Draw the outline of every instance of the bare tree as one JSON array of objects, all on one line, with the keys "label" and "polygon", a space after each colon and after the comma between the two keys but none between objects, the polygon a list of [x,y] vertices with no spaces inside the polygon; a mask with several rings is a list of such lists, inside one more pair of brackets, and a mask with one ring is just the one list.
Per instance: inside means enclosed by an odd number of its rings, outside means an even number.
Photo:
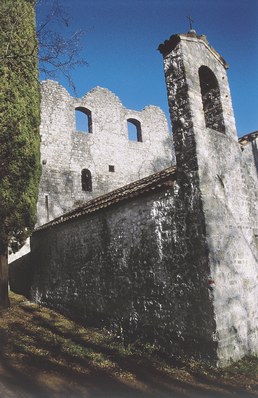
[{"label": "bare tree", "polygon": [[71,31],[71,25],[70,18],[65,8],[61,6],[58,0],[38,0],[36,3],[36,33],[37,41],[33,47],[28,46],[28,41],[34,41],[35,30],[31,30],[31,37],[27,35],[17,52],[17,46],[14,45],[16,40],[16,33],[19,28],[22,19],[26,18],[26,14],[27,10],[25,9],[23,14],[13,18],[12,11],[5,0],[1,0],[0,15],[0,20],[6,19],[10,21],[8,31],[6,31],[6,25],[0,25],[0,63],[3,64],[12,62],[16,62],[20,59],[31,57],[38,57],[39,71],[43,78],[54,78],[61,74],[65,77],[71,87],[75,91],[74,84],[72,78],[72,71],[78,66],[87,65],[86,60],[81,55],[81,48],[80,43],[85,34],[84,30]]},{"label": "bare tree", "polygon": [[[69,15],[66,10],[66,9],[61,6],[58,0],[52,0],[48,1],[48,11],[43,14],[43,0],[39,0],[36,5],[37,25],[36,31],[38,40],[38,49],[39,69],[42,75],[48,78],[55,78],[58,74],[62,74],[67,80],[70,86],[75,90],[75,89],[71,75],[72,70],[78,66],[87,65],[86,60],[81,57],[81,48],[80,43],[85,34],[84,30],[71,31],[71,24]],[[47,8],[46,0],[44,2],[44,9]]]}]

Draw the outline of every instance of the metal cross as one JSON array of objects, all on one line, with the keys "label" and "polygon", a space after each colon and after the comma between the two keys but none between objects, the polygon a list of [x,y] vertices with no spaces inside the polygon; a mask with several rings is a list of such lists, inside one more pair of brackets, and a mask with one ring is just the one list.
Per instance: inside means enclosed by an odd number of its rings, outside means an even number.
[{"label": "metal cross", "polygon": [[192,16],[187,16],[187,18],[189,21],[190,30],[194,29],[193,28],[192,25],[192,21],[193,22],[195,21],[190,17]]}]

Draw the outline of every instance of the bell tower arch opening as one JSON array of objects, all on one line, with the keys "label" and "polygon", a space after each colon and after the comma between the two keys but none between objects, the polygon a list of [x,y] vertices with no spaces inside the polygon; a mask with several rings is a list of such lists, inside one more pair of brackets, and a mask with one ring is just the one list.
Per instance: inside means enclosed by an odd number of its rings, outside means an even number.
[{"label": "bell tower arch opening", "polygon": [[222,108],[220,92],[218,81],[214,73],[206,66],[202,65],[199,69],[199,77],[202,100],[204,114],[206,127],[220,132],[225,133],[225,127]]}]

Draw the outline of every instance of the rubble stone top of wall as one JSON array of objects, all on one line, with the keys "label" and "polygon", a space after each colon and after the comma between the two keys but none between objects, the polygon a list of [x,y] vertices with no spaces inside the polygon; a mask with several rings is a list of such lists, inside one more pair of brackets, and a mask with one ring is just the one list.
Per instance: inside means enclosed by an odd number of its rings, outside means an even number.
[{"label": "rubble stone top of wall", "polygon": [[[105,100],[105,107],[109,102],[106,101],[110,101],[120,107],[124,108],[123,104],[117,95],[110,90],[106,88],[100,86],[96,86],[79,98],[78,97],[74,97],[68,92],[66,88],[56,81],[48,79],[41,81],[41,88],[44,94],[46,91],[46,95],[44,97],[45,100],[49,101],[51,100],[51,96],[49,92],[51,92],[53,97],[54,93],[67,97],[67,99],[71,100],[75,106],[80,105],[80,102],[91,101]],[[163,113],[160,107],[151,104],[146,106],[140,111],[132,111],[138,113],[142,111],[153,111]],[[126,109],[129,111],[131,109]]]},{"label": "rubble stone top of wall", "polygon": [[111,101],[116,103],[121,106],[122,106],[122,104],[120,100],[116,94],[115,94],[110,90],[109,89],[98,86],[96,86],[88,92],[83,95],[82,100],[89,99],[87,98],[92,98],[105,97],[106,99],[110,99]]}]

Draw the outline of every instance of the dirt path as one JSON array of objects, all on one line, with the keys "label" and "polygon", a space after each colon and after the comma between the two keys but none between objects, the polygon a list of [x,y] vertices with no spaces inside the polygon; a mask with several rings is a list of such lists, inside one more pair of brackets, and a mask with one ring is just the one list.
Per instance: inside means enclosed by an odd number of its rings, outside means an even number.
[{"label": "dirt path", "polygon": [[23,297],[12,294],[11,299],[12,305],[9,310],[0,312],[0,398],[7,398],[118,398],[166,398],[201,397],[210,398],[239,397],[258,398],[258,359],[251,358],[246,359],[223,371],[195,362],[175,358],[164,360],[152,352],[150,348],[145,351],[133,348],[127,349],[110,333],[80,326],[57,313],[37,306],[27,301]]}]

